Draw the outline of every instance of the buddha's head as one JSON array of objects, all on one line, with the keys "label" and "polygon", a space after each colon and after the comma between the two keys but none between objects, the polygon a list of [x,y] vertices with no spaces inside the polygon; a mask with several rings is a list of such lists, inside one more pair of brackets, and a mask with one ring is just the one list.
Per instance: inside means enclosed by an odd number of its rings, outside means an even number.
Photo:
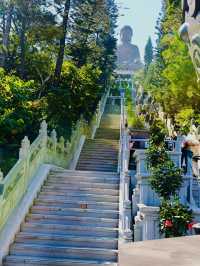
[{"label": "buddha's head", "polygon": [[125,26],[121,29],[120,34],[120,38],[122,43],[131,43],[132,38],[133,34],[133,31],[131,27],[129,26]]}]

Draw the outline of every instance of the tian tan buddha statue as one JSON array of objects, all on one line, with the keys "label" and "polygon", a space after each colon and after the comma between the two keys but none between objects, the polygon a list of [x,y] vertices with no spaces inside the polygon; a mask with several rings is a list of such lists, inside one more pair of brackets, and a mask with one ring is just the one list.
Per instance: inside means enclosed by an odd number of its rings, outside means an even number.
[{"label": "tian tan buddha statue", "polygon": [[133,72],[142,68],[143,68],[143,65],[141,61],[140,54],[139,50],[137,46],[132,44],[131,42],[133,34],[133,31],[131,27],[129,26],[125,26],[121,29],[120,33],[120,37],[121,43],[118,47],[117,52],[117,62],[118,70],[128,71],[132,71]]}]

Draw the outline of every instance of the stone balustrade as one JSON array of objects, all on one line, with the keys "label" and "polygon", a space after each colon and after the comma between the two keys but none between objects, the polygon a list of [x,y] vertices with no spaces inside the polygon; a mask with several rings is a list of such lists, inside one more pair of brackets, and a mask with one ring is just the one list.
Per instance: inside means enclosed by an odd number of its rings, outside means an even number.
[{"label": "stone balustrade", "polygon": [[85,136],[92,137],[96,129],[99,125],[109,93],[109,90],[102,98],[90,124],[86,123],[83,119],[80,119],[73,130],[70,141],[66,141],[62,136],[58,139],[55,129],[51,132],[50,136],[48,135],[47,124],[44,120],[41,124],[38,136],[32,144],[26,136],[22,141],[19,153],[19,158],[17,162],[7,175],[3,179],[3,174],[0,170],[0,232],[6,223],[9,217],[22,199],[29,187],[31,182],[33,182],[36,174],[41,165],[46,164],[52,164],[58,166],[58,167],[69,168],[73,161],[76,160],[76,151],[80,149],[80,145],[84,143]]},{"label": "stone balustrade", "polygon": [[120,133],[120,142],[119,163],[119,168],[118,166],[120,177],[120,221],[119,228],[120,240],[127,242],[131,242],[133,239],[133,233],[131,229],[132,227],[132,221],[131,204],[131,200],[129,199],[130,191],[131,178],[128,171],[129,157],[129,148],[128,137],[127,133],[125,129],[125,117],[124,102],[124,98],[121,98],[121,112]]},{"label": "stone balustrade", "polygon": [[134,241],[142,241],[149,240],[158,239],[162,236],[160,236],[159,227],[159,207],[157,207],[147,206],[143,204],[139,204],[138,206],[139,212],[138,210],[137,215],[135,218],[134,237]]},{"label": "stone balustrade", "polygon": [[[157,239],[161,237],[159,230],[159,212],[160,200],[157,194],[152,189],[149,181],[150,173],[147,165],[146,156],[146,150],[136,150],[134,155],[136,162],[136,186],[133,191],[132,200],[132,214],[135,218],[134,231],[134,241],[139,241]],[[185,204],[192,201],[192,192],[190,191],[192,187],[191,182],[191,174],[188,170],[188,175],[184,176],[184,181],[180,191],[180,198],[182,203]],[[181,142],[183,141],[178,138],[174,146],[175,147],[173,151],[169,151],[168,153],[170,157],[173,161],[177,167],[181,168]]]}]

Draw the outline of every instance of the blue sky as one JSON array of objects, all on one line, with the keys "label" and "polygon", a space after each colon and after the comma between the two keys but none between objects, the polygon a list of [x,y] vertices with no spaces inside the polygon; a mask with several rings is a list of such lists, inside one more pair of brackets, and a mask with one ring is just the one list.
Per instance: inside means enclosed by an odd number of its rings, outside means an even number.
[{"label": "blue sky", "polygon": [[[133,39],[133,43],[139,46],[140,51],[142,59],[143,59],[144,53],[144,48],[146,44],[148,37],[151,36],[153,41],[155,42],[155,26],[158,15],[161,10],[161,0],[117,0],[117,2],[121,7],[119,11],[120,15],[118,24],[119,28],[117,33],[119,37],[119,30],[125,25],[129,25],[133,28],[134,34]],[[123,14],[125,16],[120,16]],[[125,9],[128,8],[130,9]]]}]

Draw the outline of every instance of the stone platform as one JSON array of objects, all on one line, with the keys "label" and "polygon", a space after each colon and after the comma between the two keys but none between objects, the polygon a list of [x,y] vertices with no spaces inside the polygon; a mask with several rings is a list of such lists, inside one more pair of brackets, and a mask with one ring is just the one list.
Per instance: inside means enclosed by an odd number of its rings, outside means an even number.
[{"label": "stone platform", "polygon": [[119,256],[119,266],[200,266],[200,254],[199,250],[200,244],[200,236],[192,236],[190,237],[182,237],[178,238],[147,241],[139,242],[135,243],[123,244],[120,245]]}]

